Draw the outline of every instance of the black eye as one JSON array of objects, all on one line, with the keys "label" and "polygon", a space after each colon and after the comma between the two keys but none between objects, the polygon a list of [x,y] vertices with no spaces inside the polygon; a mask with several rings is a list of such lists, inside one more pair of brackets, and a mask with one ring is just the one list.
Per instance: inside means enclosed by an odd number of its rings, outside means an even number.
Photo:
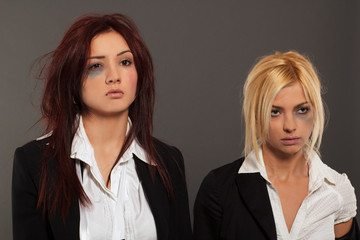
[{"label": "black eye", "polygon": [[298,113],[303,114],[307,113],[309,110],[309,108],[307,107],[302,107],[298,109]]},{"label": "black eye", "polygon": [[280,113],[278,110],[274,109],[272,110],[271,111],[271,116],[274,117],[279,115]]},{"label": "black eye", "polygon": [[96,64],[92,64],[88,69],[90,70],[94,70],[100,67],[102,65],[98,63],[94,63]]}]

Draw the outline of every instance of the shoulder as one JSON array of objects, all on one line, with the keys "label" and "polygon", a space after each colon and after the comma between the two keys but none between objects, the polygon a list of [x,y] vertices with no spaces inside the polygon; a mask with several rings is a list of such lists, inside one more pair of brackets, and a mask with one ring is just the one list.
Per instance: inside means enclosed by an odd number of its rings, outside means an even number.
[{"label": "shoulder", "polygon": [[241,166],[244,160],[244,158],[240,158],[232,162],[217,168],[209,172],[209,174],[204,178],[214,178],[219,184],[223,184],[228,181],[230,180],[231,182],[236,177]]},{"label": "shoulder", "polygon": [[45,139],[37,140],[33,140],[20,147],[19,147],[15,150],[14,159],[14,165],[19,164],[35,164],[39,162],[40,162],[42,156],[47,146],[48,140],[50,139],[46,138]]},{"label": "shoulder", "polygon": [[228,193],[234,192],[233,190],[236,185],[236,176],[238,175],[238,171],[244,159],[244,157],[235,161],[215,169],[211,171],[206,175],[201,184],[197,195],[194,208],[197,215],[198,214],[205,209],[210,211],[217,216],[220,216],[222,211],[221,207],[224,203],[223,201],[228,197]]},{"label": "shoulder", "polygon": [[161,155],[165,155],[169,154],[174,155],[181,155],[181,153],[178,148],[175,147],[161,141],[159,139],[153,138],[153,140],[154,146],[157,152]]},{"label": "shoulder", "polygon": [[29,142],[20,147],[17,148],[16,151],[21,152],[30,153],[34,153],[43,152],[48,144],[49,140],[49,137],[45,138],[43,138],[38,140],[36,139]]},{"label": "shoulder", "polygon": [[46,148],[47,139],[39,140],[34,140],[16,149],[15,151],[13,164],[12,183],[14,189],[27,187],[31,186],[27,184],[33,184],[37,185],[39,181],[40,174],[42,165],[42,160],[43,154]]},{"label": "shoulder", "polygon": [[237,174],[239,169],[242,164],[244,160],[244,158],[240,158],[232,162],[217,168],[211,171],[215,173],[213,174],[219,175],[235,173]]},{"label": "shoulder", "polygon": [[355,196],[354,192],[354,188],[352,186],[350,181],[345,173],[340,173],[330,167],[323,162],[319,157],[320,156],[315,155],[315,156],[311,161],[309,173],[313,176],[314,179],[323,180],[324,182],[328,188],[332,188],[334,192],[339,193],[341,196],[349,194],[349,193],[354,195]]},{"label": "shoulder", "polygon": [[238,171],[244,160],[244,158],[242,158],[237,160],[215,169],[209,172],[205,177],[201,184],[200,188],[199,193],[208,194],[213,194],[219,196],[224,194],[231,186],[236,184],[236,180],[235,180],[238,173]]},{"label": "shoulder", "polygon": [[357,207],[355,191],[349,179],[345,173],[341,174],[326,165],[325,164],[325,168],[327,172],[327,176],[330,183],[327,184],[331,187],[336,194],[339,201],[339,208],[336,214],[335,224],[348,221],[356,215],[356,211]]},{"label": "shoulder", "polygon": [[352,185],[348,177],[345,173],[339,173],[335,170],[324,164],[324,167],[326,171],[326,176],[330,182],[333,186],[336,191],[340,193],[345,193],[347,192],[352,193],[355,195],[353,186]]},{"label": "shoulder", "polygon": [[153,138],[154,148],[155,146],[156,153],[160,159],[161,162],[162,160],[167,167],[171,167],[172,165],[176,165],[182,169],[183,171],[184,167],[184,162],[183,157],[181,152],[177,147],[169,145],[155,138]]}]

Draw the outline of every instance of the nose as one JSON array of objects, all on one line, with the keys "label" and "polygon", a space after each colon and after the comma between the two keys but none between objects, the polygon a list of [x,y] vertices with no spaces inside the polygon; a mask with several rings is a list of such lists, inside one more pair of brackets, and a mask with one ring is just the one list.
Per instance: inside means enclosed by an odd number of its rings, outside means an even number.
[{"label": "nose", "polygon": [[105,80],[105,83],[108,85],[115,83],[120,83],[120,79],[118,77],[116,80],[108,79]]},{"label": "nose", "polygon": [[295,131],[297,126],[295,118],[293,115],[294,114],[285,114],[283,125],[283,130],[288,133],[290,133]]},{"label": "nose", "polygon": [[106,84],[108,85],[118,83],[122,82],[120,80],[120,75],[116,69],[116,67],[110,67],[107,75],[105,81]]}]

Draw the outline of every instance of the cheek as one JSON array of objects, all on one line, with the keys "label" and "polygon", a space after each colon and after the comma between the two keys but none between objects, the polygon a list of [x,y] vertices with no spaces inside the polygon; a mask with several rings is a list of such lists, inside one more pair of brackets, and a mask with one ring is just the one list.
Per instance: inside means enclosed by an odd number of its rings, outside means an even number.
[{"label": "cheek", "polygon": [[128,85],[130,90],[133,94],[135,97],[137,88],[137,82],[138,78],[137,73],[136,71],[129,73],[128,78],[129,80]]},{"label": "cheek", "polygon": [[90,93],[89,94],[89,89],[87,87],[85,83],[84,82],[81,92],[81,98],[85,105],[88,105],[88,101]]},{"label": "cheek", "polygon": [[84,81],[82,85],[81,94],[81,95],[83,99],[85,95],[86,97],[88,88],[87,85],[88,85],[86,81]]},{"label": "cheek", "polygon": [[295,118],[299,121],[306,124],[311,123],[311,125],[314,119],[312,112],[311,112],[307,114],[295,114]]},{"label": "cheek", "polygon": [[88,78],[92,79],[97,77],[101,75],[103,70],[102,69],[99,69],[91,71],[87,74]]},{"label": "cheek", "polygon": [[309,137],[311,134],[313,128],[313,124],[314,120],[313,114],[308,114],[306,115],[297,115],[296,117],[298,121],[301,125],[303,129],[305,135]]},{"label": "cheek", "polygon": [[88,96],[86,95],[91,94],[92,85],[93,84],[89,83],[89,81],[85,81],[83,84],[82,89],[82,96]]},{"label": "cheek", "polygon": [[89,104],[89,101],[93,100],[91,99],[96,99],[96,97],[99,91],[99,86],[97,86],[96,81],[86,80],[85,80],[82,87],[81,94],[82,99],[86,106],[87,105]]},{"label": "cheek", "polygon": [[276,139],[279,137],[277,137],[279,134],[280,136],[283,131],[281,121],[279,121],[279,118],[275,118],[270,120],[268,132],[268,137],[267,135],[268,140]]}]

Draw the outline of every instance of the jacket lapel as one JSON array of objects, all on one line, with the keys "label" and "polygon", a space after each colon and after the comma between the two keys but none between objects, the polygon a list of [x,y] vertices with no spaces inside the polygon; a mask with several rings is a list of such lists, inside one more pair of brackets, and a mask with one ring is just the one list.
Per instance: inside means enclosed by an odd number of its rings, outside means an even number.
[{"label": "jacket lapel", "polygon": [[271,205],[266,186],[266,183],[259,173],[243,173],[237,175],[236,180],[237,186],[241,196],[243,199],[245,204],[255,219],[255,220],[267,235],[271,239],[276,239],[276,229],[273,215]]},{"label": "jacket lapel", "polygon": [[79,240],[79,226],[80,220],[79,207],[79,203],[77,197],[72,203],[70,207],[69,212],[64,222],[63,220],[62,220],[60,212],[58,210],[55,215],[49,217],[50,226],[55,239],[70,239],[68,240],[75,239]]},{"label": "jacket lapel", "polygon": [[[157,232],[157,238],[161,240],[169,238],[169,224],[170,208],[167,196],[167,193],[158,174],[154,168],[155,176],[154,180],[152,179],[149,168],[149,165],[142,161],[135,155],[133,155],[137,172],[145,193],[155,221]],[[79,239],[80,212],[78,199],[75,199],[71,204],[68,215],[64,222],[62,219],[59,210],[54,215],[49,217],[50,226],[55,239]]]},{"label": "jacket lapel", "polygon": [[[61,216],[61,211],[59,207],[53,215],[49,214],[48,217],[52,234],[53,234],[54,239],[67,239],[71,240],[74,239],[78,240],[79,238],[80,213],[79,211],[79,201],[76,197],[71,203],[68,214],[64,221]],[[56,174],[57,173],[53,171],[56,169],[56,162],[53,158],[49,158],[48,163],[48,176],[51,176],[51,178],[55,178]],[[49,184],[48,191],[54,191]],[[62,205],[59,202],[58,206]]]},{"label": "jacket lapel", "polygon": [[166,191],[159,176],[154,166],[155,177],[154,180],[151,176],[148,164],[139,159],[136,155],[133,155],[136,167],[137,173],[143,187],[145,195],[146,196],[154,218],[156,226],[157,232],[157,238],[160,240],[169,238],[169,220],[170,210]]}]

